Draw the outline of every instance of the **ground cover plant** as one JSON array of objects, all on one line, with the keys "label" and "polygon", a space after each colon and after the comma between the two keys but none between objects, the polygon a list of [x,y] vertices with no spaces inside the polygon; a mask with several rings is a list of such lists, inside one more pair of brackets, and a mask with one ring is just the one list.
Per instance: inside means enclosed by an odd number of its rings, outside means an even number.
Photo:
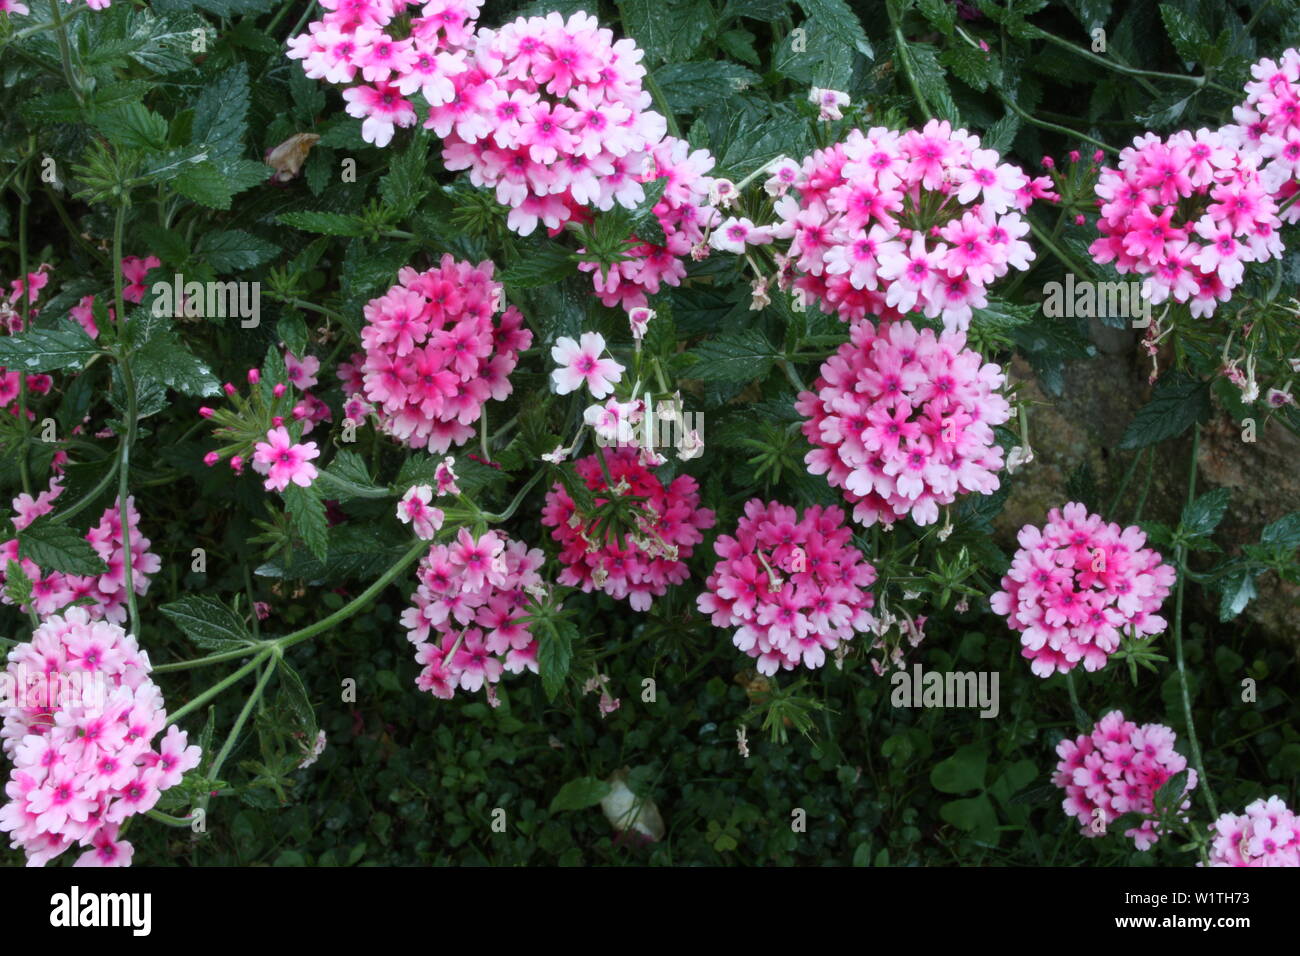
[{"label": "ground cover plant", "polygon": [[0,0],[0,502],[4,831],[11,865],[733,865],[1300,866],[1300,629],[1300,422],[1293,391],[1300,372],[1300,5],[1290,1],[544,0],[152,0]]}]

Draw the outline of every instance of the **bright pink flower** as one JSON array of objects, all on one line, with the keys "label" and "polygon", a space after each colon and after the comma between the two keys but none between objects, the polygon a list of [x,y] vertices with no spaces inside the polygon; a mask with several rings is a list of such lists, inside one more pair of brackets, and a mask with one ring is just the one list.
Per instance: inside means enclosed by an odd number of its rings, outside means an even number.
[{"label": "bright pink flower", "polygon": [[317,469],[309,462],[320,455],[315,442],[295,443],[285,427],[276,427],[268,431],[265,442],[256,443],[253,464],[254,470],[267,477],[264,486],[267,490],[282,491],[291,482],[303,488],[310,486],[317,476]]},{"label": "bright pink flower", "polygon": [[1224,812],[1210,827],[1214,835],[1209,865],[1217,867],[1300,867],[1300,820],[1277,795],[1266,799],[1257,799],[1246,807],[1242,816]]}]

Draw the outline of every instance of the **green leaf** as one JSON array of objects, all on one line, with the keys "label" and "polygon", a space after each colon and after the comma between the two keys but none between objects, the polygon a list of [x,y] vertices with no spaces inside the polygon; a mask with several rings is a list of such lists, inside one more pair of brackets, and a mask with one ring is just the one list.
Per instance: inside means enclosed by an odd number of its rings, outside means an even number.
[{"label": "green leaf", "polygon": [[700,107],[761,83],[761,78],[751,70],[734,63],[710,60],[697,62],[671,63],[660,68],[653,76],[672,109],[677,113],[692,112]]},{"label": "green leaf", "polygon": [[707,0],[615,0],[626,31],[646,53],[648,64],[669,61],[678,62],[686,60],[699,48],[704,38],[712,32],[714,21],[713,11]]},{"label": "green leaf", "polygon": [[1247,567],[1241,567],[1232,571],[1218,583],[1221,594],[1219,609],[1219,621],[1226,622],[1233,619],[1239,615],[1253,598],[1258,597],[1254,581],[1256,572]]},{"label": "green leaf", "polygon": [[549,701],[554,701],[563,687],[571,666],[573,654],[573,642],[577,635],[576,626],[569,620],[562,618],[547,618],[542,624],[537,657],[544,691]]},{"label": "green leaf", "polygon": [[1153,798],[1153,806],[1158,816],[1163,817],[1177,809],[1182,802],[1188,786],[1189,771],[1185,769],[1174,774],[1159,787]]},{"label": "green leaf", "polygon": [[161,613],[176,624],[196,645],[207,650],[228,650],[251,644],[253,639],[242,620],[221,601],[213,597],[201,595],[187,595],[177,600],[159,607]]},{"label": "green leaf", "polygon": [[220,169],[212,162],[205,161],[185,167],[172,181],[172,189],[195,202],[213,209],[226,210],[230,208],[234,192]]},{"label": "green leaf", "polygon": [[968,744],[959,748],[955,754],[935,765],[930,774],[931,785],[941,792],[953,794],[983,789],[988,755],[986,747],[978,744]]},{"label": "green leaf", "polygon": [[580,810],[599,804],[609,794],[611,787],[607,782],[593,777],[582,777],[571,780],[564,784],[549,805],[549,812]]},{"label": "green leaf", "polygon": [[175,332],[170,319],[144,310],[137,310],[130,319],[130,331],[138,345],[133,359],[137,373],[187,395],[198,397],[212,396],[220,393],[220,383],[207,364],[192,353]]},{"label": "green leaf", "polygon": [[131,47],[126,55],[154,74],[168,74],[193,67],[196,55],[192,50],[194,29],[206,28],[206,24],[195,15],[167,15],[158,17],[147,8],[132,9],[125,40]]},{"label": "green leaf", "polygon": [[365,223],[355,217],[337,213],[318,211],[296,211],[278,215],[278,221],[293,228],[325,235],[357,237],[363,235],[366,231]]},{"label": "green leaf", "polygon": [[1184,507],[1180,521],[1180,530],[1185,536],[1192,537],[1211,534],[1221,521],[1226,511],[1230,496],[1229,489],[1219,488],[1199,497]]},{"label": "green leaf", "polygon": [[556,242],[546,241],[540,246],[523,250],[522,257],[498,276],[501,282],[513,288],[532,288],[559,282],[577,272],[577,264],[570,250]]},{"label": "green leaf", "polygon": [[168,133],[168,123],[163,117],[151,111],[141,103],[136,102],[118,106],[96,114],[94,122],[96,127],[116,145],[128,148],[151,150],[160,150],[166,148]]},{"label": "green leaf", "polygon": [[99,575],[107,571],[107,566],[81,534],[64,524],[54,524],[47,520],[39,520],[18,533],[18,557],[31,560],[43,570],[79,575]]},{"label": "green leaf", "polygon": [[242,62],[222,72],[205,86],[193,104],[194,120],[191,136],[191,142],[208,150],[214,160],[234,158],[242,151],[242,138],[246,129],[246,117],[250,100],[250,89],[247,66]]},{"label": "green leaf", "polygon": [[874,59],[874,53],[860,22],[845,0],[797,0],[799,7],[805,12],[808,29],[826,29],[834,36],[869,59]]},{"label": "green leaf", "polygon": [[305,685],[297,671],[281,659],[276,667],[280,682],[281,694],[289,709],[298,722],[305,737],[304,743],[309,748],[314,745],[317,729],[316,715]]},{"label": "green leaf", "polygon": [[0,367],[34,373],[70,368],[79,369],[99,351],[95,343],[78,324],[68,319],[62,319],[55,328],[32,328],[16,335],[0,337]]},{"label": "green leaf", "polygon": [[326,558],[328,546],[328,524],[324,502],[313,488],[303,488],[291,482],[282,492],[293,528],[310,552],[323,562]]},{"label": "green leaf", "polygon": [[1179,372],[1170,372],[1161,378],[1154,390],[1151,400],[1140,409],[1120,440],[1118,447],[1122,449],[1142,448],[1180,435],[1198,421],[1204,421],[1210,415],[1210,392],[1208,383],[1197,381]]},{"label": "green leaf", "polygon": [[1170,39],[1180,58],[1188,63],[1197,63],[1202,59],[1204,50],[1212,44],[1210,35],[1197,19],[1172,4],[1164,3],[1159,6],[1160,13]]},{"label": "green leaf", "polygon": [[354,498],[386,498],[391,496],[389,489],[373,485],[364,461],[356,452],[345,449],[339,452],[329,467],[319,473],[314,485],[323,497],[332,498],[341,502]]},{"label": "green leaf", "polygon": [[426,163],[428,144],[425,136],[417,135],[406,149],[397,155],[390,165],[390,170],[380,182],[380,194],[384,202],[402,216],[407,215],[427,192],[432,181],[426,173]]},{"label": "green leaf", "polygon": [[717,338],[702,342],[691,351],[698,360],[684,372],[686,377],[708,382],[746,382],[766,377],[780,353],[757,328],[725,333]]},{"label": "green leaf", "polygon": [[218,274],[234,272],[252,268],[275,257],[279,250],[279,246],[240,230],[224,230],[205,233],[199,245],[197,254],[206,260]]},{"label": "green leaf", "polygon": [[27,577],[18,561],[10,559],[7,563],[6,578],[4,588],[4,593],[14,607],[25,607],[31,605],[33,586],[32,581]]},{"label": "green leaf", "polygon": [[1267,548],[1289,552],[1300,547],[1300,510],[1284,516],[1266,526],[1261,532],[1260,543]]}]

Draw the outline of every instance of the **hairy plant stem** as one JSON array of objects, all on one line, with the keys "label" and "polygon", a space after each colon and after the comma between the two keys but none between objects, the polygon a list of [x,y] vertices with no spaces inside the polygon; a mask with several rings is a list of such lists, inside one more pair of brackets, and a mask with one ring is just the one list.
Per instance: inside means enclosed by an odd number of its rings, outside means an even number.
[{"label": "hairy plant stem", "polygon": [[127,594],[131,633],[140,636],[138,608],[133,578],[133,557],[129,516],[129,476],[130,452],[136,438],[138,423],[138,400],[134,376],[132,372],[125,342],[126,326],[122,279],[122,252],[125,215],[127,203],[124,198],[116,209],[113,243],[114,297],[118,340],[117,360],[126,394],[126,432],[121,447],[118,475],[118,506],[121,522],[124,556],[123,567],[125,587]]},{"label": "hairy plant stem", "polygon": [[83,91],[72,67],[70,45],[68,39],[65,22],[62,18],[61,5],[64,0],[50,0],[50,6],[56,32],[62,66],[66,82],[73,93],[78,105],[84,107],[85,103]]},{"label": "hairy plant stem", "polygon": [[[1190,745],[1192,762],[1198,774],[1198,787],[1214,820],[1218,818],[1217,803],[1205,770],[1200,746],[1194,722],[1185,665],[1182,627],[1186,573],[1187,547],[1180,543],[1175,550],[1175,561],[1178,573],[1175,596],[1174,635],[1176,654],[1176,664],[1180,686],[1182,706]],[[1195,497],[1200,425],[1195,424],[1187,486],[1186,504],[1190,505]]]},{"label": "hairy plant stem", "polygon": [[[23,293],[20,303],[20,321],[24,328],[29,318],[31,297],[28,267],[27,222],[30,197],[26,189],[28,174],[25,168],[23,175],[23,195],[19,208],[18,236],[19,240],[20,280]],[[18,451],[20,476],[24,493],[31,495],[31,485],[28,464],[28,424],[27,408],[28,392],[26,372],[19,370],[18,375],[19,393],[18,397],[19,419],[21,433],[20,446]]]}]

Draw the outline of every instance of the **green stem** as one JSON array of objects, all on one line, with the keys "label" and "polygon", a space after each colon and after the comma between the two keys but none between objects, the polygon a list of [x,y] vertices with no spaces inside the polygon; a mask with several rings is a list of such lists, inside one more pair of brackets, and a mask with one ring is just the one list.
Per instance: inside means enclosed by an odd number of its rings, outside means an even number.
[{"label": "green stem", "polygon": [[138,425],[138,397],[125,342],[125,305],[123,295],[122,253],[126,203],[122,201],[116,209],[113,246],[114,296],[119,347],[117,357],[126,396],[126,434],[121,445],[118,494],[118,506],[121,518],[123,550],[125,555],[123,571],[132,634],[140,636],[138,607],[133,578],[134,574],[129,515],[129,479],[130,453],[136,438]]},{"label": "green stem", "polygon": [[[271,676],[275,671],[279,660],[278,656],[269,662],[263,671],[253,692],[245,703],[222,747],[207,773],[208,779],[217,779],[224,763],[232,750],[243,727],[251,713],[253,708],[260,699]],[[206,795],[200,805],[206,805]]]},{"label": "green stem", "polygon": [[268,657],[273,653],[273,648],[268,645],[254,658],[219,682],[210,687],[198,696],[168,716],[167,725],[175,724],[183,717],[202,706],[255,669]]},{"label": "green stem", "polygon": [[201,667],[232,660],[240,659],[259,652],[272,642],[265,641],[195,659],[176,662],[154,666],[151,672],[156,673],[172,672]]},{"label": "green stem", "polygon": [[78,105],[84,107],[85,103],[82,89],[72,68],[70,44],[68,40],[65,22],[62,18],[61,5],[63,0],[50,0],[50,6],[58,43],[65,79],[73,93]]},{"label": "green stem", "polygon": [[933,118],[934,114],[921,91],[916,79],[908,47],[897,18],[892,3],[886,1],[886,8],[893,32],[898,56],[902,63],[904,72],[915,99],[927,120]]},{"label": "green stem", "polygon": [[1023,109],[1011,99],[1005,96],[1001,96],[1003,103],[1025,121],[1033,125],[1090,143],[1110,153],[1118,155],[1119,151],[1104,142],[1073,129],[1037,118]]},{"label": "green stem", "polygon": [[[29,196],[19,205],[19,241],[20,279],[23,295],[20,301],[20,322],[24,328],[29,320],[31,292],[28,274],[27,221],[29,201]],[[21,433],[19,453],[19,469],[24,493],[31,495],[31,485],[28,464],[28,422],[27,403],[28,399],[27,374],[24,370],[18,370],[19,391],[18,402]],[[23,193],[27,192],[27,170],[23,172]]]},{"label": "green stem", "polygon": [[[1185,583],[1186,579],[1185,568],[1187,549],[1180,543],[1175,550],[1175,560],[1178,571],[1175,596],[1174,631],[1177,670],[1179,679],[1183,711],[1190,745],[1192,762],[1198,774],[1198,785],[1213,820],[1218,818],[1217,803],[1204,767],[1201,750],[1194,722],[1186,673],[1182,629]],[[1186,504],[1190,506],[1195,496],[1199,442],[1199,424],[1195,424],[1194,430],[1187,488]]]}]

